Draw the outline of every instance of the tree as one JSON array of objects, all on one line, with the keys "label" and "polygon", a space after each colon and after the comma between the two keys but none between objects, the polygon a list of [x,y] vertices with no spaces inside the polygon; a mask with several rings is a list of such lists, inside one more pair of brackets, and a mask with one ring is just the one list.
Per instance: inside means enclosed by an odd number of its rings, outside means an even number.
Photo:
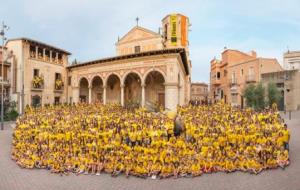
[{"label": "tree", "polygon": [[255,85],[253,84],[248,85],[244,90],[243,95],[245,97],[247,106],[250,107],[255,108]]},{"label": "tree", "polygon": [[281,94],[279,90],[275,84],[276,83],[270,82],[272,83],[268,83],[267,89],[268,93],[268,105],[271,107],[274,103],[278,104],[281,98]]},{"label": "tree", "polygon": [[256,86],[254,91],[255,95],[255,106],[254,106],[256,110],[260,110],[265,108],[265,89],[262,84],[263,83],[258,83]]},{"label": "tree", "polygon": [[262,85],[261,83],[256,84],[258,85],[251,84],[246,87],[243,93],[243,97],[244,96],[246,100],[247,106],[252,108],[256,110],[260,110],[264,108],[265,106],[265,89]]}]

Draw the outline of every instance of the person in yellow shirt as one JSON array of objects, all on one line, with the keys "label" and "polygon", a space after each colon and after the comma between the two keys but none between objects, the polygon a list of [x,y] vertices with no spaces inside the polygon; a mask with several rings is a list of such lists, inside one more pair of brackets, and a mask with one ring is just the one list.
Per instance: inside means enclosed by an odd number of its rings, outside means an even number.
[{"label": "person in yellow shirt", "polygon": [[191,167],[191,173],[193,177],[199,176],[202,175],[202,172],[200,163],[199,163],[195,158]]}]

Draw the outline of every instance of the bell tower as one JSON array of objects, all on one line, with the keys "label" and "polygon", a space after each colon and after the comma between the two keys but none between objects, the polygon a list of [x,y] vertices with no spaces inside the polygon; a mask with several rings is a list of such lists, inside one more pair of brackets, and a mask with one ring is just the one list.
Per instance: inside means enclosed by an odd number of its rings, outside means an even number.
[{"label": "bell tower", "polygon": [[184,48],[188,51],[189,42],[188,37],[189,26],[190,26],[189,22],[189,18],[181,14],[169,14],[162,20],[163,42],[165,48]]}]

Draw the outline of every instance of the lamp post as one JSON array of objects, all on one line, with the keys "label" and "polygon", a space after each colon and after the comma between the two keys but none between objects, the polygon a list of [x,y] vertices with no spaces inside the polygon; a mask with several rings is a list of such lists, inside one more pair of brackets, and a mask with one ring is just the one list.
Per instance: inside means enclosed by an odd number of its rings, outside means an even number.
[{"label": "lamp post", "polygon": [[4,49],[5,49],[4,47],[6,39],[5,34],[5,33],[9,28],[8,26],[3,23],[5,22],[2,22],[1,30],[0,31],[0,35],[2,38],[2,56],[1,73],[1,78],[2,76],[1,85],[1,130],[4,130],[4,60],[5,62],[4,53]]}]

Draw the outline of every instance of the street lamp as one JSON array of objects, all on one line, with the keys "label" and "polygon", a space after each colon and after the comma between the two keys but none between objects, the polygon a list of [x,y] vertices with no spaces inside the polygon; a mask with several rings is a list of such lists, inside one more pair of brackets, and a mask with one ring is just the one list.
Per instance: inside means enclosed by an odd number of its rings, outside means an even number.
[{"label": "street lamp", "polygon": [[7,40],[5,36],[5,32],[10,28],[2,22],[1,30],[0,31],[0,35],[2,38],[2,57],[1,74],[2,79],[1,82],[1,130],[4,130],[4,62],[5,60],[4,55],[4,51],[5,47],[4,49],[5,41]]}]

